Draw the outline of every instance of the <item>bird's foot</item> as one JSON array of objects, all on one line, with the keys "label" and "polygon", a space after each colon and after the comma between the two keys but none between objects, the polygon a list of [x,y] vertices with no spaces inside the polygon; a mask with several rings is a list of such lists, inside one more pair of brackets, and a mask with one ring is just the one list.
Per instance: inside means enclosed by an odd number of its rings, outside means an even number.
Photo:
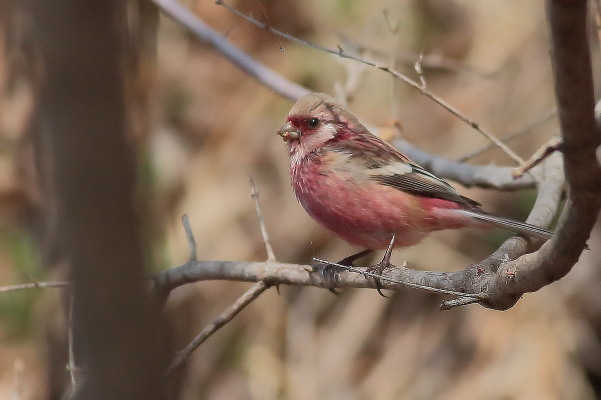
[{"label": "bird's foot", "polygon": [[[334,264],[318,264],[313,266],[313,272],[317,272],[321,266],[321,272],[323,276],[331,282],[334,287],[338,280],[339,273],[346,269],[335,264],[351,267],[355,267],[354,262],[359,259],[374,251],[369,249],[366,249],[351,255],[342,259]],[[336,295],[341,294],[334,288],[332,287],[327,289]]]},{"label": "bird's foot", "polygon": [[[379,263],[367,268],[366,272],[377,275],[382,275],[383,271],[390,266],[390,259],[392,254],[392,250],[396,236],[397,235],[393,235],[389,245],[385,252],[383,257]],[[379,294],[383,297],[389,297],[382,293],[383,287],[380,278],[372,276],[374,283]]]}]

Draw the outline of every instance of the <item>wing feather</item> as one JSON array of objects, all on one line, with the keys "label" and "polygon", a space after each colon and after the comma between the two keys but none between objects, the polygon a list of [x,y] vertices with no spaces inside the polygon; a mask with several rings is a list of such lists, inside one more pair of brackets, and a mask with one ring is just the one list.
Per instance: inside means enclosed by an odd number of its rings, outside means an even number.
[{"label": "wing feather", "polygon": [[471,208],[479,206],[477,202],[461,195],[448,183],[432,174],[413,162],[393,147],[370,134],[370,136],[362,135],[351,139],[334,141],[326,146],[326,149],[346,153],[352,162],[359,163],[368,171],[369,179],[378,183],[384,185],[419,196],[437,198],[457,202]]}]

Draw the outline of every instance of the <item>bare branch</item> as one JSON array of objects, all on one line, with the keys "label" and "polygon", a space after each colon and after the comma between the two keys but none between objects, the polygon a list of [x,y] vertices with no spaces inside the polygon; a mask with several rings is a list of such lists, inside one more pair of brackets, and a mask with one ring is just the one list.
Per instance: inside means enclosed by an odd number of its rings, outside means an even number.
[{"label": "bare branch", "polygon": [[222,54],[229,60],[259,82],[270,88],[280,95],[294,101],[310,91],[282,77],[272,70],[254,59],[233,45],[219,33],[212,29],[200,19],[176,1],[172,0],[151,0],[166,14],[180,24],[184,26],[192,32],[199,38],[210,45]]},{"label": "bare branch", "polygon": [[182,217],[182,224],[184,228],[189,249],[189,260],[193,261],[197,261],[197,246],[193,232],[190,223],[188,215],[184,214]]},{"label": "bare branch", "polygon": [[442,302],[439,308],[439,310],[443,311],[452,309],[453,308],[466,305],[473,304],[478,302],[478,299],[477,299],[470,297],[461,297],[459,298],[450,300],[446,300]]},{"label": "bare branch", "polygon": [[422,88],[425,89],[427,88],[427,83],[423,73],[422,66],[423,54],[420,54],[418,61],[415,62],[414,67],[415,70],[419,77]]},{"label": "bare branch", "polygon": [[30,283],[20,284],[0,287],[0,292],[6,292],[20,290],[40,288],[59,288],[70,287],[72,284],[69,282],[32,282]]},{"label": "bare branch", "polygon": [[69,389],[69,393],[76,393],[77,388],[79,369],[76,367],[74,351],[73,323],[74,296],[70,292],[69,298],[69,302],[67,320],[67,327],[68,333],[67,337],[68,341],[68,362],[67,369],[70,375],[71,385]]},{"label": "bare branch", "polygon": [[513,176],[517,178],[522,176],[528,171],[537,165],[541,162],[547,157],[554,152],[560,149],[562,144],[560,137],[553,137],[546,143],[537,150],[525,163],[521,165],[512,172]]},{"label": "bare branch", "polygon": [[508,290],[522,291],[534,291],[566,275],[577,261],[586,244],[601,207],[601,171],[595,151],[601,144],[601,134],[594,117],[594,102],[591,60],[586,28],[587,24],[587,1],[583,0],[568,2],[556,0],[547,0],[546,6],[551,36],[551,55],[562,137],[565,171],[569,189],[565,209],[556,232],[553,237],[538,253],[525,256],[505,266],[506,271],[519,270],[519,279],[514,279]]},{"label": "bare branch", "polygon": [[[185,361],[201,344],[218,330],[234,318],[238,313],[255,299],[265,290],[270,286],[264,281],[259,281],[250,289],[246,292],[233,304],[218,316],[193,339],[177,356],[166,370],[165,376],[168,376],[181,366]],[[259,194],[255,187],[252,177],[248,177],[251,189],[251,197],[253,198],[264,244],[267,252],[267,263],[272,263],[277,262],[267,232],[259,203]],[[197,262],[196,253],[196,242],[187,215],[183,215],[182,221],[191,251],[189,263]]]},{"label": "bare branch", "polygon": [[[553,107],[540,117],[523,128],[516,131],[500,138],[501,142],[507,143],[524,135],[531,132],[536,128],[548,121],[556,115],[557,111],[555,107]],[[490,143],[481,148],[465,155],[457,159],[456,161],[463,163],[494,148],[494,144]]]},{"label": "bare branch", "polygon": [[[367,269],[363,268],[354,267],[317,258],[313,258],[313,260],[321,264],[335,266],[357,274],[361,274],[365,277],[371,277],[371,278],[396,284],[416,289],[418,289],[435,293],[452,295],[457,296],[462,296],[472,298],[476,302],[484,299],[484,294],[473,294],[444,289],[413,283],[409,281],[403,281],[385,276],[378,273],[369,272]],[[405,261],[401,267],[395,266],[393,267],[397,269],[409,271],[407,261]]]},{"label": "bare branch", "polygon": [[[445,57],[440,54],[424,54],[420,63],[424,70],[428,70],[457,73],[485,79],[488,79],[494,76],[497,72],[486,71],[467,65],[454,59]],[[353,38],[351,38],[344,33],[338,33],[338,36],[345,47],[359,54],[369,53],[376,57],[388,60],[392,58],[394,62],[410,68],[414,66],[416,60],[420,55],[411,53],[391,55],[389,50],[379,49],[372,44],[368,44],[362,43]]]},{"label": "bare branch", "polygon": [[[523,293],[535,291],[566,275],[577,261],[584,248],[601,206],[601,171],[595,151],[601,144],[600,130],[595,120],[592,72],[586,27],[587,2],[583,0],[570,2],[555,0],[547,0],[547,12],[552,41],[551,54],[563,145],[565,172],[569,189],[567,202],[557,230],[549,242],[544,244],[539,251],[499,264],[497,271],[487,283],[494,290],[489,292],[492,299],[504,299],[516,301]],[[545,212],[545,207],[535,207],[534,211]]]},{"label": "bare branch", "polygon": [[259,281],[246,292],[233,304],[224,311],[199,333],[176,357],[166,370],[164,375],[169,376],[183,364],[192,353],[199,346],[218,330],[230,321],[242,310],[254,300],[270,286],[263,281]]},{"label": "bare branch", "polygon": [[523,163],[523,159],[520,157],[491,133],[481,128],[479,124],[466,116],[453,106],[437,95],[431,92],[425,87],[396,70],[390,66],[377,61],[371,60],[345,52],[340,46],[335,50],[324,47],[311,42],[305,41],[294,36],[278,30],[241,12],[236,8],[228,4],[221,0],[216,0],[216,4],[221,5],[236,15],[244,19],[250,23],[286,39],[303,45],[312,48],[344,58],[350,59],[379,69],[400,80],[435,102],[441,106],[462,121],[481,134],[500,148],[509,156],[519,164]]},{"label": "bare branch", "polygon": [[277,261],[269,238],[259,203],[259,193],[256,189],[253,181],[251,177],[249,177],[249,180],[251,188],[251,197],[253,198],[255,205],[255,209],[259,224],[263,241],[267,254],[267,262],[273,262]]}]

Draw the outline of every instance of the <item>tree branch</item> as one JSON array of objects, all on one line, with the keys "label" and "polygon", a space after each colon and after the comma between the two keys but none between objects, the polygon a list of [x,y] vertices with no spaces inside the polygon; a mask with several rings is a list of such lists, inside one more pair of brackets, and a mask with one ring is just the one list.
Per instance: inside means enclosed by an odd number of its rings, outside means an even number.
[{"label": "tree branch", "polygon": [[293,101],[310,92],[308,90],[282,77],[272,70],[254,59],[233,45],[219,33],[212,29],[207,24],[176,1],[170,0],[151,0],[166,14],[178,23],[184,26],[188,29],[197,37],[211,46],[234,64],[244,71],[259,82],[273,90],[278,94]]},{"label": "tree branch", "polygon": [[69,287],[73,284],[69,282],[32,282],[28,283],[6,286],[0,287],[0,292],[5,292],[21,290],[40,288],[62,288]]},{"label": "tree branch", "polygon": [[566,179],[568,183],[568,200],[557,230],[552,239],[542,247],[538,253],[526,256],[513,263],[509,263],[506,267],[520,270],[521,279],[509,286],[509,290],[534,291],[566,275],[577,261],[586,244],[601,207],[601,169],[597,160],[596,151],[601,144],[601,134],[594,117],[594,107],[593,82],[590,53],[587,32],[587,0],[571,1],[547,0],[547,13],[551,39],[551,55],[562,137]]},{"label": "tree branch", "polygon": [[[524,127],[518,130],[500,138],[501,142],[507,143],[513,140],[521,137],[531,132],[536,128],[542,125],[552,119],[557,113],[556,109],[557,108],[553,107],[544,114],[535,120]],[[493,143],[489,143],[477,150],[473,151],[458,158],[456,161],[461,162],[465,162],[494,148],[495,147]]]},{"label": "tree branch", "polygon": [[214,333],[230,321],[241,311],[253,301],[269,287],[264,281],[259,281],[246,292],[234,303],[225,310],[199,333],[176,357],[165,371],[164,376],[168,376],[178,369],[196,349]]}]

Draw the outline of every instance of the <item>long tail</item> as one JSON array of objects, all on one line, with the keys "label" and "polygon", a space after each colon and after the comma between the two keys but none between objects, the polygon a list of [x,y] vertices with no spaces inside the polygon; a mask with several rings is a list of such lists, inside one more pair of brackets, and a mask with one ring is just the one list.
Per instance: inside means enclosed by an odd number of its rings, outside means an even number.
[{"label": "long tail", "polygon": [[495,227],[516,233],[547,240],[553,235],[553,232],[530,224],[521,222],[506,218],[495,216],[478,209],[472,210],[463,210],[463,212],[480,221],[483,221]]}]

